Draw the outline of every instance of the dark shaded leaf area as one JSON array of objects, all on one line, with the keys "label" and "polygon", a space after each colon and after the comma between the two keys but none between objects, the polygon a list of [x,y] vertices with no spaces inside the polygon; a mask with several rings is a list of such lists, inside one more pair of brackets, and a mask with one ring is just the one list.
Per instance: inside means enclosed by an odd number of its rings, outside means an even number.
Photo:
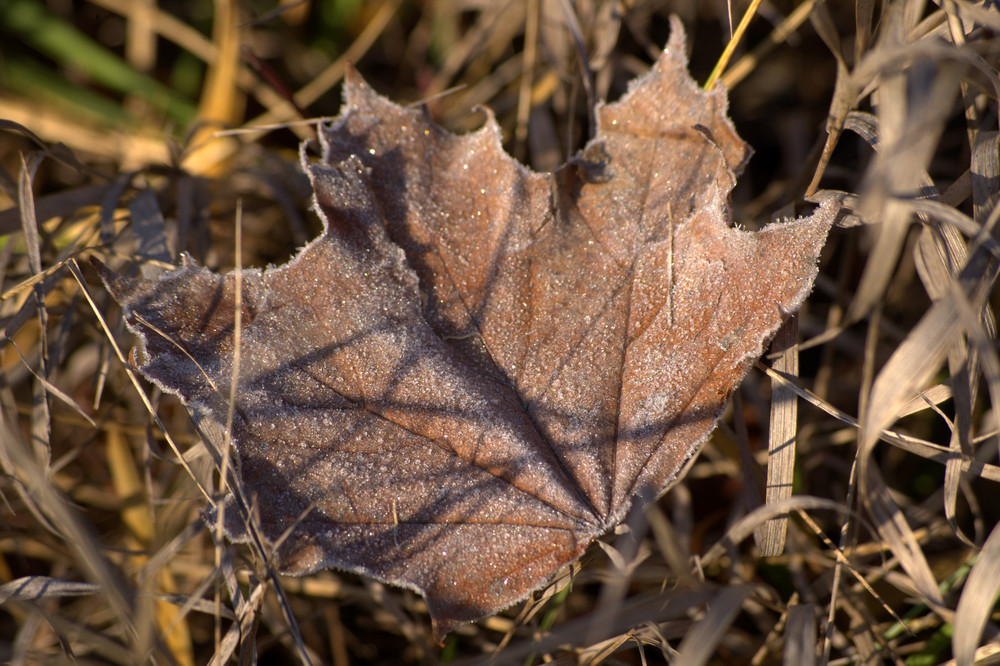
[{"label": "dark shaded leaf area", "polygon": [[[532,173],[502,151],[498,126],[490,115],[481,131],[458,137],[436,127],[422,111],[401,108],[374,93],[355,73],[347,78],[342,114],[321,132],[322,160],[303,159],[326,231],[283,267],[243,271],[240,360],[231,437],[238,453],[244,493],[259,517],[261,534],[276,546],[279,569],[296,575],[335,566],[413,589],[426,597],[439,639],[455,626],[506,608],[540,587],[625,516],[635,496],[650,498],[676,480],[714,427],[723,405],[775,330],[811,290],[818,255],[836,211],[833,205],[753,234],[728,226],[727,196],[749,153],[725,115],[725,92],[702,93],[687,74],[682,32],[676,24],[669,48],[621,101],[598,108],[599,131],[583,152],[553,174]],[[234,357],[235,274],[218,275],[189,261],[158,279],[126,278],[102,269],[103,277],[140,342],[141,371],[162,388],[179,395],[195,414],[225,428]]]}]

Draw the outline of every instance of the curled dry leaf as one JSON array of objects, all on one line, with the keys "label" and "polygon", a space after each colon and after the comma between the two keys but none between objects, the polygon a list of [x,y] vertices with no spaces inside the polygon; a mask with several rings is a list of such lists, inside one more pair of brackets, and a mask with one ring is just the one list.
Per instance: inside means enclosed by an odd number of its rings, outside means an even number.
[{"label": "curled dry leaf", "polygon": [[[837,209],[826,203],[814,215],[752,233],[729,227],[726,197],[749,153],[725,115],[725,92],[702,93],[687,74],[683,34],[678,23],[662,59],[619,102],[598,107],[599,133],[580,154],[553,174],[533,173],[504,153],[492,115],[478,132],[456,137],[435,126],[424,113],[399,107],[374,93],[354,72],[347,77],[343,113],[321,132],[322,160],[303,159],[326,230],[283,267],[243,271],[242,337],[232,438],[238,453],[244,491],[258,512],[262,532],[276,547],[279,569],[298,575],[333,566],[413,589],[426,597],[439,639],[455,626],[496,612],[528,596],[624,517],[635,497],[651,498],[676,480],[715,425],[725,401],[786,315],[799,307],[812,285],[819,253]],[[202,417],[225,425],[234,351],[234,274],[220,275],[186,261],[157,280],[121,277],[102,267],[102,276],[140,342],[141,372]]]}]

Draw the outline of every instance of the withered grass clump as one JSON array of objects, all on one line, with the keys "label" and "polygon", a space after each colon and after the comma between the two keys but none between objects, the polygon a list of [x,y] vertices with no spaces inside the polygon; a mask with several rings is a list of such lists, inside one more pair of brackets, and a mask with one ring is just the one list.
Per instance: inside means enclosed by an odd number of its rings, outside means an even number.
[{"label": "withered grass clump", "polygon": [[[201,512],[222,496],[231,460],[212,455],[181,405],[134,375],[128,356],[133,341],[86,258],[152,273],[172,264],[182,249],[216,270],[281,262],[316,233],[307,182],[295,165],[295,146],[314,132],[302,118],[337,113],[339,80],[352,61],[378,91],[394,99],[425,103],[438,122],[458,132],[474,128],[476,104],[495,110],[511,153],[537,170],[553,169],[588,140],[594,100],[617,98],[667,40],[668,13],[658,3],[533,0],[481,4],[407,2],[288,4],[285,12],[252,16],[226,3],[172,5],[80,3],[68,15],[33,0],[0,3],[0,277],[0,466],[0,660],[16,663],[220,663],[264,659],[343,664],[485,660],[641,663],[678,659],[683,663],[970,663],[997,653],[993,607],[1000,585],[998,422],[1000,391],[993,286],[998,272],[998,11],[968,2],[773,3],[758,11],[719,78],[730,90],[730,116],[756,154],[733,196],[738,223],[754,227],[832,196],[844,196],[846,211],[824,250],[818,286],[795,322],[782,329],[769,355],[733,398],[728,414],[685,480],[528,603],[455,632],[442,649],[434,643],[420,597],[337,571],[296,579],[275,576],[266,543],[232,546],[202,521]],[[694,78],[706,82],[740,17],[682,1],[671,7],[686,24]]]}]

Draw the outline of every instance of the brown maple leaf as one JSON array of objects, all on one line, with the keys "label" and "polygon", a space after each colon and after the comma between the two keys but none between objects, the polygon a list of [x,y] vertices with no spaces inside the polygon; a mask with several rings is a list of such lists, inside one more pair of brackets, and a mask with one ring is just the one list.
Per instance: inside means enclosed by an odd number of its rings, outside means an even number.
[{"label": "brown maple leaf", "polygon": [[[749,232],[729,227],[726,197],[749,152],[725,116],[726,95],[700,91],[687,74],[682,31],[677,22],[663,58],[618,102],[598,108],[599,130],[585,150],[554,174],[532,173],[504,153],[493,116],[479,132],[456,137],[435,126],[424,113],[399,107],[374,93],[354,72],[347,77],[343,112],[322,134],[323,157],[317,164],[302,157],[326,231],[283,267],[242,271],[242,337],[232,430],[243,486],[283,572],[300,574],[335,566],[413,589],[426,597],[438,639],[458,624],[489,615],[528,596],[625,516],[635,496],[651,498],[676,480],[712,430],[727,399],[775,330],[811,289],[818,254],[837,211],[828,204],[812,216]],[[178,394],[197,416],[225,426],[234,356],[234,274],[218,275],[188,261],[159,279],[127,279],[102,268],[103,278],[140,342],[140,370],[163,389]]]}]

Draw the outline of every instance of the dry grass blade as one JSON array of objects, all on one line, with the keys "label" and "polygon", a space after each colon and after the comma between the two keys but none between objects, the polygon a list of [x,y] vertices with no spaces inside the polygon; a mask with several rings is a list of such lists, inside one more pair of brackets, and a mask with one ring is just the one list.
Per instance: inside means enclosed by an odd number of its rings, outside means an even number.
[{"label": "dry grass blade", "polygon": [[[886,429],[880,435],[881,440],[905,451],[946,466],[953,454],[945,447],[914,438],[897,431]],[[777,382],[785,382],[799,397],[832,416],[842,423],[858,428],[862,427],[859,421],[841,411],[835,409],[814,394],[795,385],[786,378],[776,373],[773,369],[759,365],[758,367]],[[929,404],[937,404],[950,399],[952,394],[950,387],[943,385],[937,385],[919,394],[899,408],[898,417],[906,416],[926,409]],[[982,462],[963,458],[961,462],[962,473],[969,473],[986,480],[1000,482],[1000,467]]]},{"label": "dry grass blade", "polygon": [[740,42],[751,20],[755,16],[760,4],[760,0],[753,0],[745,11],[743,16],[740,22],[734,31],[717,63],[715,68],[709,76],[704,86],[705,90],[710,90],[715,86],[715,82],[720,78],[723,70],[725,70],[736,47]]},{"label": "dry grass blade", "polygon": [[[385,0],[380,6],[378,11],[355,41],[332,63],[321,73],[294,95],[296,104],[304,108],[309,106],[342,80],[347,67],[350,63],[359,61],[385,29],[396,12],[400,4],[400,0]],[[247,123],[250,127],[295,120],[297,113],[290,103],[282,102]]]},{"label": "dry grass blade", "polygon": [[827,136],[812,179],[806,189],[807,196],[816,191],[832,157],[834,149],[838,143],[850,112],[856,104],[858,91],[852,78],[834,30],[831,29],[831,21],[824,5],[821,4],[815,12],[811,13],[810,17],[820,36],[826,44],[836,61],[836,75],[834,88],[826,122]]},{"label": "dry grass blade", "polygon": [[973,189],[974,219],[985,222],[998,202],[998,190],[1000,190],[1000,158],[997,153],[996,147],[1000,138],[1000,132],[994,131],[977,131],[973,140],[970,172],[973,176],[972,183]]},{"label": "dry grass blade", "polygon": [[[982,237],[982,226],[972,218],[958,210],[940,201],[928,199],[922,199],[904,202],[910,206],[914,214],[940,222],[942,227],[946,225],[950,226],[968,238],[974,239],[995,257],[1000,258],[1000,246],[994,238],[988,236]],[[945,229],[932,232],[944,237],[950,255],[947,259],[949,267],[958,255],[952,253],[961,246],[960,254],[964,262],[965,252],[964,243],[961,243]],[[934,284],[943,284],[942,280],[933,276],[929,281]],[[924,270],[920,258],[916,255],[918,270]],[[917,250],[922,252],[924,247]]]},{"label": "dry grass blade", "polygon": [[[771,419],[769,425],[767,479],[765,494],[765,503],[770,504],[791,498],[795,464],[797,425],[797,397],[788,382],[775,382],[772,387],[771,404]],[[798,375],[798,351],[796,345],[798,337],[797,320],[793,319],[780,329],[772,345],[772,351],[778,354],[773,364],[774,371],[792,379]],[[755,540],[762,556],[769,557],[781,554],[784,548],[787,529],[787,515],[768,521],[755,532]]]},{"label": "dry grass blade", "polygon": [[904,195],[919,195],[925,170],[950,111],[960,78],[952,68],[930,71],[926,69],[890,75],[883,85],[879,99],[879,150],[873,168],[866,177],[866,204],[862,212],[863,217],[880,222],[873,254],[879,260],[868,263],[847,317],[849,321],[857,321],[877,303],[889,282],[908,230],[909,210],[892,198]]},{"label": "dry grass blade", "polygon": [[1000,591],[1000,528],[995,528],[982,547],[965,583],[963,593],[956,608],[954,620],[954,633],[952,644],[956,663],[960,666],[971,666],[974,662],[981,635],[993,609],[997,596]]},{"label": "dry grass blade", "polygon": [[124,583],[120,573],[103,553],[93,527],[75,511],[49,479],[44,470],[12,424],[5,418],[0,427],[5,455],[3,461],[6,473],[19,480],[22,491],[31,495],[33,502],[46,516],[54,528],[60,531],[65,541],[76,554],[78,563],[85,568],[86,573],[101,590],[125,635],[134,636],[138,630],[134,623],[135,615],[133,595]]},{"label": "dry grass blade", "polygon": [[55,385],[40,375],[32,368],[28,360],[13,339],[8,340],[28,370],[35,379],[48,393],[57,398],[75,411],[93,427],[97,426],[93,420],[75,400],[60,389]]},{"label": "dry grass blade", "polygon": [[[931,601],[940,603],[940,596],[923,554],[871,461],[871,452],[881,430],[896,418],[900,407],[928,381],[944,360],[949,348],[957,342],[964,330],[976,331],[978,321],[968,322],[960,305],[968,296],[953,282],[949,296],[938,300],[893,355],[880,372],[873,385],[867,411],[863,418],[859,445],[860,477],[863,489],[862,497],[875,515],[880,532],[889,543],[904,568],[913,578],[919,590]],[[992,283],[995,278],[996,262],[992,262],[980,251],[971,257],[957,279],[973,283],[976,293],[971,296],[979,301],[985,292],[983,287]]]},{"label": "dry grass blade", "polygon": [[[137,549],[150,549],[157,539],[153,528],[156,523],[143,482],[136,468],[136,463],[121,430],[113,429],[107,432],[108,459],[114,487],[123,503],[122,520],[131,532],[131,537],[125,544]],[[157,634],[163,641],[165,649],[180,666],[194,665],[192,640],[182,612],[171,603],[161,600],[155,600],[151,611]],[[144,592],[148,594],[173,594],[177,592],[177,582],[169,569],[164,568],[145,579]],[[130,566],[143,567],[149,559],[144,555],[136,555],[131,558]]]},{"label": "dry grass blade", "polygon": [[916,537],[901,510],[893,499],[885,482],[875,466],[871,466],[861,473],[861,494],[868,509],[871,513],[879,534],[899,561],[900,565],[909,576],[915,589],[928,604],[939,608],[944,604],[934,576]]},{"label": "dry grass blade", "polygon": [[753,587],[732,585],[720,591],[708,604],[710,610],[688,632],[678,648],[678,662],[695,666],[708,663],[723,635],[730,630],[730,626],[740,611],[744,602],[749,598],[753,591]]},{"label": "dry grass blade", "polygon": [[948,300],[938,302],[883,368],[873,386],[867,412],[862,419],[859,448],[860,476],[863,488],[862,496],[875,512],[880,532],[901,559],[904,567],[917,580],[919,589],[931,599],[939,598],[933,577],[905,522],[900,520],[899,513],[879,475],[870,461],[871,452],[880,431],[894,421],[898,409],[915,394],[941,365],[948,347],[959,333],[957,308]]},{"label": "dry grass blade", "polygon": [[56,579],[45,576],[30,576],[17,579],[0,586],[0,605],[12,600],[23,601],[41,600],[51,598],[92,595],[101,593],[102,589],[98,584]]},{"label": "dry grass blade", "polygon": [[[192,479],[197,479],[197,475],[187,466],[186,459],[166,428],[156,415],[156,412],[135,374],[127,367],[127,363],[99,309],[87,290],[84,279],[77,264],[71,260],[67,265],[80,286],[84,295],[95,314],[107,338],[111,343],[119,359],[126,371],[132,384],[147,410],[164,434],[164,436],[178,458],[186,468]],[[206,498],[210,500],[211,494],[199,481],[198,486]]]},{"label": "dry grass blade", "polygon": [[810,16],[816,5],[815,0],[808,0],[798,5],[770,34],[768,40],[755,47],[753,51],[743,56],[721,75],[718,79],[729,89],[733,88],[752,72],[758,63],[762,62],[767,54],[790,37]]},{"label": "dry grass blade", "polygon": [[153,191],[149,189],[142,189],[129,203],[129,213],[132,224],[132,230],[138,240],[138,246],[135,255],[145,261],[158,262],[168,265],[172,262],[172,254],[169,249],[163,215]]},{"label": "dry grass blade", "polygon": [[753,534],[756,527],[764,522],[789,513],[796,510],[803,511],[820,509],[844,513],[849,511],[842,505],[828,499],[798,495],[772,504],[759,507],[741,518],[730,526],[723,537],[706,551],[704,555],[700,558],[702,567],[709,565],[726,554],[733,545],[738,544]]},{"label": "dry grass blade", "polygon": [[[972,452],[969,440],[979,363],[975,356],[960,338],[949,350],[948,360],[955,405],[956,418],[952,428],[951,447],[953,454],[946,463],[944,493],[945,516],[954,532],[969,545],[974,545],[957,524],[956,512],[963,457],[968,457]],[[951,226],[942,226],[935,235],[930,227],[924,227],[915,249],[915,264],[928,293],[935,300],[942,298],[947,290],[947,286],[966,262],[967,257],[966,250],[957,230]]]},{"label": "dry grass blade", "polygon": [[[62,214],[102,203],[109,187],[105,185],[91,185],[66,190],[45,196],[35,198],[33,202],[35,213],[35,219],[46,220]],[[21,209],[17,205],[0,212],[0,234],[5,236],[12,233],[21,228]]]},{"label": "dry grass blade", "polygon": [[216,130],[237,124],[242,116],[245,103],[243,91],[236,85],[240,63],[242,46],[240,6],[233,2],[220,2],[214,5],[217,13],[213,22],[213,42],[217,48],[214,58],[209,62],[198,110],[198,123],[190,139],[190,147],[182,162],[183,167],[193,174],[217,176],[229,172],[226,162],[236,152],[238,145],[234,138],[215,136]]},{"label": "dry grass blade", "polygon": [[[678,589],[660,593],[648,593],[631,597],[622,607],[612,623],[602,628],[602,635],[615,636],[627,631],[643,618],[655,617],[660,622],[671,620],[686,620],[689,614],[713,599],[718,592],[707,589],[688,590]],[[561,624],[543,637],[516,642],[490,659],[490,663],[505,664],[522,663],[528,655],[543,654],[556,650],[561,644],[577,643],[590,627],[590,618],[585,616]],[[602,636],[588,635],[590,642],[603,640]],[[480,659],[470,660],[466,663],[483,663]],[[685,631],[691,624],[687,620],[684,624]]]},{"label": "dry grass blade", "polygon": [[816,663],[817,634],[816,629],[816,608],[810,604],[794,604],[789,606],[787,612],[783,661],[784,666],[811,666]]},{"label": "dry grass blade", "polygon": [[[48,311],[45,306],[45,300],[47,289],[45,283],[39,283],[34,286],[34,295],[40,332],[38,369],[33,387],[33,407],[30,434],[32,446],[43,466],[47,467],[51,453],[50,442],[50,430],[51,418],[44,380],[49,371]],[[22,155],[18,181],[18,205],[21,211],[22,230],[26,246],[26,255],[29,270],[35,275],[42,274],[40,239],[34,207],[32,184],[36,171],[44,158],[44,153],[34,153],[26,162]],[[10,326],[4,334],[11,335]]]},{"label": "dry grass blade", "polygon": [[[70,661],[74,651],[83,651],[114,664],[133,664],[142,659],[127,648],[103,632],[93,630],[81,622],[76,622],[61,615],[42,611],[37,617],[51,627],[52,631],[62,638],[63,653],[61,655],[63,663]],[[22,663],[30,663],[33,655],[26,649],[27,654],[23,655]]]}]

